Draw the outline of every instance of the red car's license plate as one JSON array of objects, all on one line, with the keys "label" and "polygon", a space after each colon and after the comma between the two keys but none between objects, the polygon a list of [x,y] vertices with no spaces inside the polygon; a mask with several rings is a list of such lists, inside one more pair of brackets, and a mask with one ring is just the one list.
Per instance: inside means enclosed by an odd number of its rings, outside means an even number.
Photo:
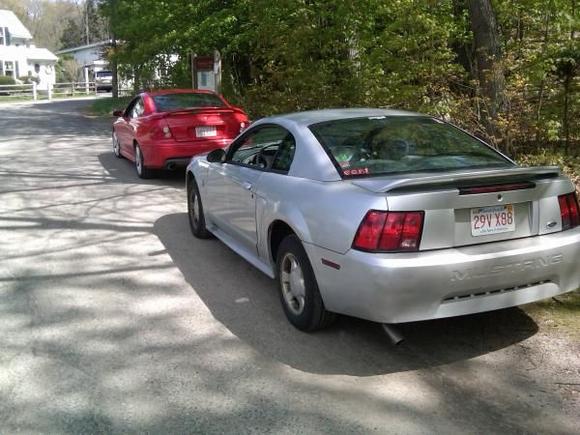
[{"label": "red car's license plate", "polygon": [[199,126],[195,128],[196,136],[196,137],[200,138],[207,137],[213,137],[217,135],[217,128],[214,126]]},{"label": "red car's license plate", "polygon": [[515,212],[512,204],[498,206],[475,208],[471,210],[471,232],[472,236],[481,236],[515,231]]}]

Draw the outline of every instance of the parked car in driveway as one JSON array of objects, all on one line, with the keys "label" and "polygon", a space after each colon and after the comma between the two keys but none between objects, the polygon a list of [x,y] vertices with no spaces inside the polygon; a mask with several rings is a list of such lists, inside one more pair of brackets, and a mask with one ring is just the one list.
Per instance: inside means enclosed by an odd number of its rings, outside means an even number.
[{"label": "parked car in driveway", "polygon": [[246,113],[241,109],[230,104],[218,94],[209,91],[187,90],[168,90],[144,92],[135,97],[124,110],[117,110],[112,114],[118,118],[114,121],[112,134],[113,152],[118,157],[124,157],[134,162],[138,176],[142,178],[150,178],[156,169],[173,169],[178,166],[186,167],[192,156],[205,153],[220,147],[227,147],[230,143],[249,123]]},{"label": "parked car in driveway", "polygon": [[330,324],[336,312],[386,324],[426,320],[481,312],[528,303],[580,288],[580,212],[573,184],[555,167],[521,167],[482,141],[449,124],[431,117],[402,111],[366,109],[347,109],[304,112],[262,119],[237,138],[225,152],[222,148],[192,160],[187,171],[188,213],[193,234],[200,238],[215,236],[278,283],[283,309],[290,322],[300,330],[312,331]]},{"label": "parked car in driveway", "polygon": [[112,71],[107,70],[103,70],[95,73],[95,83],[96,91],[99,92],[99,91],[110,92],[112,91]]}]

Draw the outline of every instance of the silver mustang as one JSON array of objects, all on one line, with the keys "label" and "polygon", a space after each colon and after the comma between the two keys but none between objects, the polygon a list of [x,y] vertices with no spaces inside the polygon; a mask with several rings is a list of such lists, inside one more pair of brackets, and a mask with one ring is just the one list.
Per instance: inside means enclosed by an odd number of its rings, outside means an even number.
[{"label": "silver mustang", "polygon": [[215,236],[257,268],[278,281],[282,304],[289,321],[300,330],[312,331],[328,325],[338,313],[388,324],[456,316],[520,305],[580,288],[580,211],[573,184],[554,167],[523,168],[466,132],[432,117],[403,111],[368,109],[347,109],[304,112],[261,119],[244,132],[225,150],[220,149],[192,160],[187,171],[188,210],[192,232],[198,238]]}]

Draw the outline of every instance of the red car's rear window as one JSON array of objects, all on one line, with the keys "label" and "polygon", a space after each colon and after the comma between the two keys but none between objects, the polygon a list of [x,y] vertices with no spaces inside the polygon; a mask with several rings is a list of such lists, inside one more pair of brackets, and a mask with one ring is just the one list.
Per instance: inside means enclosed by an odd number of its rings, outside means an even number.
[{"label": "red car's rear window", "polygon": [[177,93],[175,94],[167,94],[154,96],[153,99],[158,112],[165,112],[191,108],[206,107],[224,107],[225,105],[223,101],[217,96],[212,94]]}]

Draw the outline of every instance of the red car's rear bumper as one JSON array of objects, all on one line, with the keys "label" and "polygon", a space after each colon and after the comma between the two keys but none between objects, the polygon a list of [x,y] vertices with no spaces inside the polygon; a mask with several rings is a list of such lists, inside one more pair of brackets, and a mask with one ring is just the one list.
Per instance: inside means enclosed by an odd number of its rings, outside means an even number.
[{"label": "red car's rear bumper", "polygon": [[234,138],[226,138],[222,139],[199,140],[186,142],[166,141],[161,141],[151,144],[142,143],[141,147],[143,154],[146,167],[159,169],[168,168],[170,169],[178,165],[186,165],[193,156],[207,153],[215,149],[227,147]]}]

